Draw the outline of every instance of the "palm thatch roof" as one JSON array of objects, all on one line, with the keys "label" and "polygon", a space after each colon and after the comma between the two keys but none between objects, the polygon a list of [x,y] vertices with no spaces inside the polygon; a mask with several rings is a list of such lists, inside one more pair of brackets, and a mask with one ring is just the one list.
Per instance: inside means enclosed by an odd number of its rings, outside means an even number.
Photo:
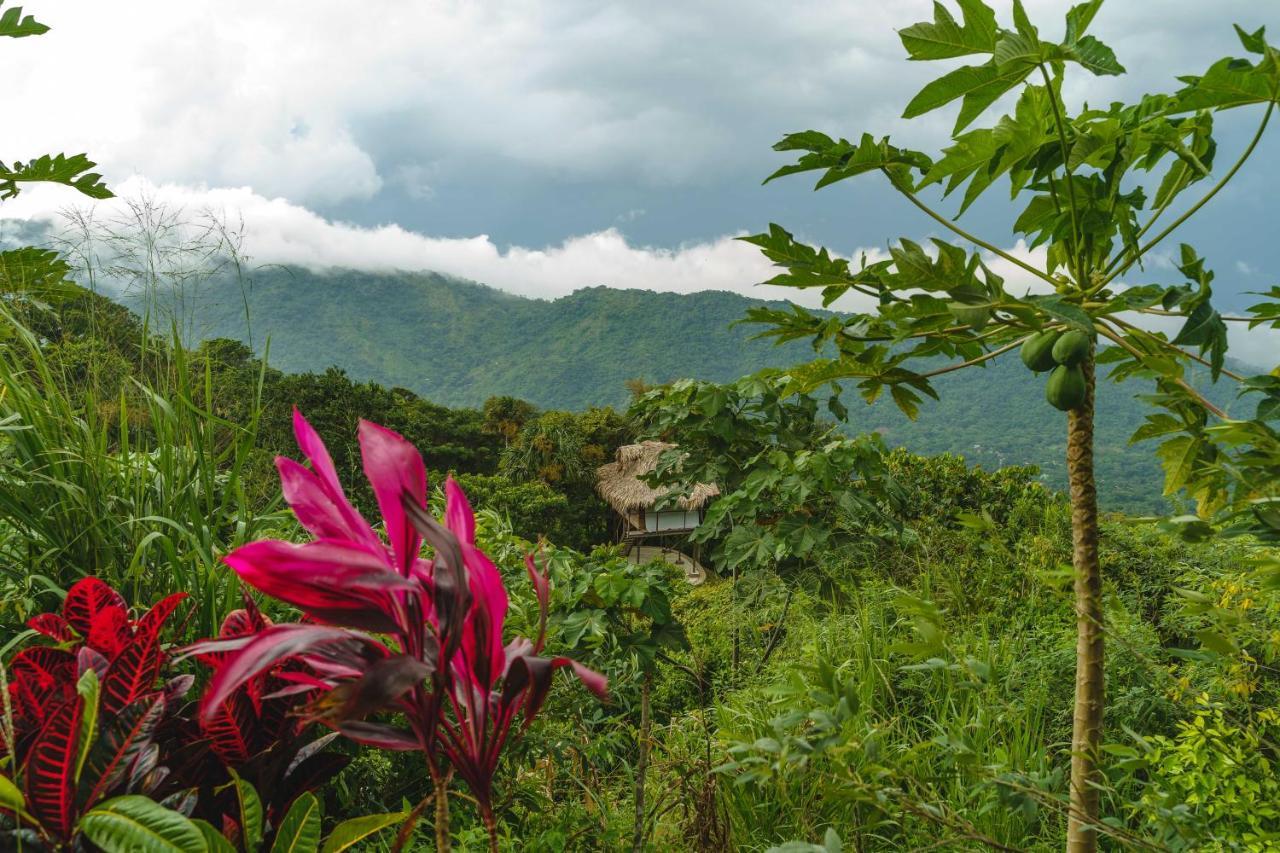
[{"label": "palm thatch roof", "polygon": [[[650,486],[639,478],[655,470],[660,455],[677,445],[656,441],[645,441],[638,444],[626,445],[618,448],[614,462],[600,466],[597,470],[597,491],[618,513],[625,515],[636,510],[654,506],[665,493]],[[720,491],[716,484],[695,484],[689,495],[676,502],[683,510],[701,509],[711,499],[719,495]]]}]

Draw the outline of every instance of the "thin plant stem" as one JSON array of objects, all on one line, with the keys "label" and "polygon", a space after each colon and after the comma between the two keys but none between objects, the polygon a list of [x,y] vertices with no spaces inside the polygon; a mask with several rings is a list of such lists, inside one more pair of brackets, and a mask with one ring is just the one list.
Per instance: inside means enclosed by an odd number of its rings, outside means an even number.
[{"label": "thin plant stem", "polygon": [[909,190],[901,186],[888,170],[882,168],[882,172],[887,176],[892,186],[907,198],[910,202],[937,222],[962,238],[1004,259],[1056,287],[1058,283],[1045,272],[1032,266],[988,242],[966,231],[933,210]]},{"label": "thin plant stem", "polygon": [[1042,63],[1039,67],[1044,80],[1052,108],[1060,144],[1067,188],[1067,196],[1069,211],[1072,224],[1073,271],[1080,287],[1084,288],[1088,284],[1083,278],[1083,269],[1080,256],[1082,239],[1078,218],[1078,204],[1076,198],[1072,171],[1069,165],[1069,150],[1060,103],[1045,66]]}]

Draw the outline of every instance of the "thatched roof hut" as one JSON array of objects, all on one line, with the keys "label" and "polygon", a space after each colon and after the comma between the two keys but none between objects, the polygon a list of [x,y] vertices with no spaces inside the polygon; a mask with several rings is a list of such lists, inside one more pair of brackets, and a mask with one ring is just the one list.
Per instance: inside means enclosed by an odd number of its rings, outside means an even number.
[{"label": "thatched roof hut", "polygon": [[[664,493],[652,487],[640,478],[656,469],[660,454],[677,445],[656,441],[645,441],[638,444],[626,445],[618,448],[614,462],[598,467],[597,491],[620,515],[628,516],[637,511],[653,507]],[[715,484],[695,484],[689,495],[676,502],[683,511],[701,510],[710,500],[721,493]]]}]

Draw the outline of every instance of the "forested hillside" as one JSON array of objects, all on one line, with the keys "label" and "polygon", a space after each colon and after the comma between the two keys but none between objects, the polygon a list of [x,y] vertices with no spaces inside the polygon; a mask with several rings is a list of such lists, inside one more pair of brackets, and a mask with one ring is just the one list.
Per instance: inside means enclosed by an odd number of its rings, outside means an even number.
[{"label": "forested hillside", "polygon": [[[483,285],[429,273],[377,273],[349,270],[314,272],[299,268],[268,268],[255,273],[249,283],[216,278],[183,295],[181,324],[202,338],[227,337],[252,342],[260,354],[269,344],[271,365],[292,373],[339,366],[356,379],[406,388],[438,404],[477,406],[489,397],[506,394],[546,408],[581,410],[594,405],[625,405],[628,379],[657,383],[688,377],[724,382],[766,367],[790,366],[812,354],[804,341],[778,346],[755,338],[757,327],[736,324],[757,301],[723,291],[687,295],[596,287],[551,301],[520,298]],[[991,469],[1005,465],[1036,464],[1052,487],[1065,487],[1065,434],[1059,417],[1044,403],[1041,383],[1014,362],[1002,361],[985,370],[966,371],[940,378],[941,400],[926,405],[913,423],[886,399],[868,408],[855,398],[847,400],[854,429],[880,430],[888,443],[927,453],[954,452]],[[1136,512],[1162,511],[1159,463],[1146,448],[1131,448],[1128,439],[1142,420],[1141,383],[1120,388],[1104,383],[1099,389],[1099,484],[1106,507]],[[171,299],[162,314],[180,301]]]}]

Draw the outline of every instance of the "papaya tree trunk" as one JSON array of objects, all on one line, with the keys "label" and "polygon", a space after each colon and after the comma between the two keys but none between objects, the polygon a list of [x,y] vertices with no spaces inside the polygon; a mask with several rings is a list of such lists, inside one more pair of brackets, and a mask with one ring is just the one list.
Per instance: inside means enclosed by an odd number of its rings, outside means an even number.
[{"label": "papaya tree trunk", "polygon": [[1100,569],[1098,516],[1093,454],[1095,385],[1095,366],[1091,355],[1082,366],[1085,376],[1085,397],[1082,404],[1068,413],[1067,461],[1071,503],[1075,609],[1077,626],[1076,670],[1067,843],[1068,853],[1093,853],[1097,848],[1096,828],[1099,819],[1098,757],[1102,736],[1104,697],[1102,578]]},{"label": "papaya tree trunk", "polygon": [[641,853],[644,848],[646,817],[645,791],[651,731],[650,696],[652,674],[646,670],[642,681],[641,704],[641,720],[639,736],[639,753],[636,770],[634,826],[632,848],[633,853]]}]

